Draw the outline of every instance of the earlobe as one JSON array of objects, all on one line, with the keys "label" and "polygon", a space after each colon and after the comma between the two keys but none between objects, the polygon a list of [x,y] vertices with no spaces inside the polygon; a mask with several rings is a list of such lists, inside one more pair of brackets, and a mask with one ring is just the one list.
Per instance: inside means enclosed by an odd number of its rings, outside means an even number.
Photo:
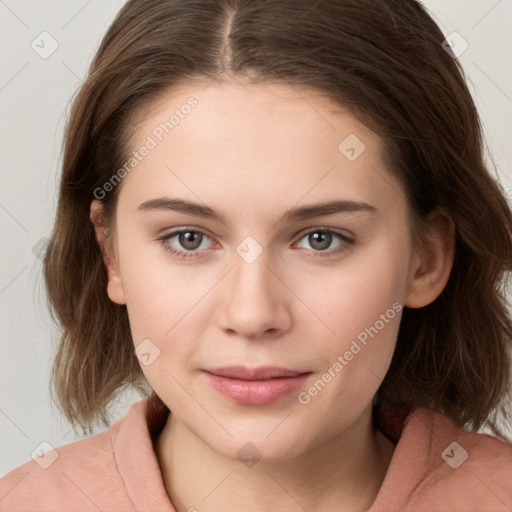
[{"label": "earlobe", "polygon": [[106,267],[108,276],[107,293],[110,299],[119,305],[126,304],[125,296],[118,264],[115,252],[112,247],[111,241],[108,236],[108,230],[105,225],[103,211],[103,205],[100,201],[95,199],[91,202],[90,213],[90,220],[93,222],[97,241],[102,254],[104,263]]},{"label": "earlobe", "polygon": [[109,276],[107,288],[107,293],[111,301],[117,304],[121,305],[126,304],[125,296],[123,287],[121,282],[116,278],[112,278],[109,270]]},{"label": "earlobe", "polygon": [[420,246],[412,261],[408,292],[404,305],[411,308],[421,308],[431,303],[441,294],[447,283],[452,270],[455,252],[455,225],[452,218],[438,208],[429,217],[428,228],[422,239]]}]

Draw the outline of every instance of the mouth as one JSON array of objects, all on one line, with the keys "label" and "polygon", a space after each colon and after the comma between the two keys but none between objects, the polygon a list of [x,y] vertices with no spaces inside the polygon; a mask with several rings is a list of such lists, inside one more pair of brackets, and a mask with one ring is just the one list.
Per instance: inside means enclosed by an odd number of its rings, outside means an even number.
[{"label": "mouth", "polygon": [[213,368],[203,371],[212,387],[223,395],[238,403],[248,405],[264,405],[278,400],[288,395],[298,388],[313,373],[309,371],[300,371],[278,367],[266,367],[250,368],[239,366]]},{"label": "mouth", "polygon": [[260,380],[265,380],[274,378],[291,377],[310,372],[299,371],[278,367],[270,367],[272,366],[251,368],[240,366],[232,366],[228,367],[222,367],[205,370],[207,372],[218,376],[236,379],[253,381]]}]

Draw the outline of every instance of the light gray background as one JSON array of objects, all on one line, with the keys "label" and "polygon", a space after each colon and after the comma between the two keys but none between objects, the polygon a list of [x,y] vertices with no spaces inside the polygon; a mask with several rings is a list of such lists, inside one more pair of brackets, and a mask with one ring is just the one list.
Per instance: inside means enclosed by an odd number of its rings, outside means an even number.
[{"label": "light gray background", "polygon": [[[0,362],[0,429],[1,435],[0,476],[30,459],[34,449],[44,440],[56,447],[79,439],[49,401],[48,382],[54,343],[57,339],[57,332],[46,311],[41,278],[41,261],[36,255],[39,242],[49,236],[56,203],[62,134],[70,100],[79,85],[106,29],[124,2],[120,0],[55,0],[51,1],[21,0],[0,0],[1,72],[0,76],[1,138],[3,148],[1,154],[0,220],[2,243],[0,273],[0,332],[2,343]],[[512,189],[512,72],[511,59],[512,35],[510,28],[512,17],[512,0],[429,0],[424,2],[434,15],[446,35],[456,30],[470,45],[460,58],[470,78],[469,84],[480,112],[489,149],[498,167],[497,174],[509,194]],[[30,45],[44,30],[58,42],[58,49],[46,59],[41,58]],[[118,402],[114,418],[121,418],[133,402],[141,399],[137,393],[128,393]]]}]

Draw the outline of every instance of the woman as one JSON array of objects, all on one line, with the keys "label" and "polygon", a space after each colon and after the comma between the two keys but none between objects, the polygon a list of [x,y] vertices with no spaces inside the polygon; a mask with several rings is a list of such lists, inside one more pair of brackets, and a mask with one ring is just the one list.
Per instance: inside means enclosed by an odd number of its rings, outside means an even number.
[{"label": "woman", "polygon": [[[106,34],[74,104],[67,127],[59,204],[44,267],[48,295],[63,333],[52,371],[56,394],[66,418],[85,430],[100,419],[108,426],[108,404],[129,384],[148,395],[107,431],[48,452],[10,472],[1,481],[4,510],[87,510],[268,511],[508,510],[512,507],[510,471],[512,447],[494,422],[509,398],[511,322],[502,287],[512,267],[512,215],[502,192],[484,164],[479,118],[459,64],[436,24],[419,2],[408,0],[351,1],[131,0],[123,7]],[[488,422],[494,427],[496,438],[475,432]]]}]

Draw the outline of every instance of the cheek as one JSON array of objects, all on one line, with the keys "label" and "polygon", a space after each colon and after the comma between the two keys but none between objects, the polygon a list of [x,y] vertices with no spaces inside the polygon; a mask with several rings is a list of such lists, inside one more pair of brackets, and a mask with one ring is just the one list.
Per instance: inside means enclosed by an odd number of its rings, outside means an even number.
[{"label": "cheek", "polygon": [[[403,245],[398,238],[395,245],[385,241],[374,245],[374,249],[358,256],[354,256],[346,266],[340,265],[340,270],[330,272],[328,281],[313,275],[304,283],[302,290],[305,304],[312,305],[311,309],[317,313],[322,322],[316,320],[314,329],[319,331],[317,349],[325,370],[337,376],[331,380],[327,374],[326,379],[338,382],[333,387],[340,393],[360,393],[366,389],[370,397],[383,379],[391,361],[399,328],[406,280],[406,256]],[[325,286],[319,287],[321,281]]]},{"label": "cheek", "polygon": [[119,251],[121,255],[120,270],[133,341],[136,347],[145,339],[154,340],[159,347],[165,334],[172,326],[174,306],[174,294],[170,284],[169,271],[164,269],[160,258],[155,258],[155,251],[159,250],[151,244],[137,239],[137,236],[128,236],[120,237]]},{"label": "cheek", "polygon": [[175,405],[176,399],[187,400],[179,383],[186,372],[195,347],[193,341],[198,337],[190,325],[190,321],[195,311],[194,305],[200,300],[201,289],[195,291],[190,281],[181,283],[182,279],[177,271],[171,267],[163,268],[157,264],[145,266],[136,262],[132,265],[130,261],[125,260],[123,283],[125,287],[127,309],[132,337],[135,350],[141,364],[141,369],[154,390],[169,403]]}]

